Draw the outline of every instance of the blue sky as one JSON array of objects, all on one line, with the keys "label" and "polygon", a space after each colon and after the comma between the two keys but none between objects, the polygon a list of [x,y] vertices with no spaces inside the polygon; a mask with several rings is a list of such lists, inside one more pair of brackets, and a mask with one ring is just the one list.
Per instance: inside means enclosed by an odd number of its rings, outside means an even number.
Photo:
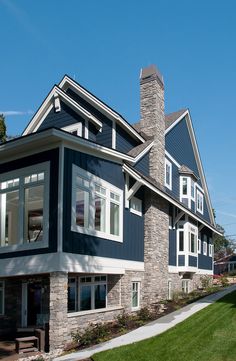
[{"label": "blue sky", "polygon": [[164,76],[165,85],[166,113],[186,107],[190,109],[212,200],[217,216],[217,222],[224,226],[228,235],[236,235],[236,189],[235,185],[236,171],[234,152],[236,127],[235,121],[236,45],[236,2],[232,0],[223,2],[218,0],[193,1],[181,0],[112,1],[44,0],[37,1],[27,0],[0,0],[1,27],[0,36],[1,53],[0,68],[1,80],[0,103],[0,112],[5,111],[9,135],[20,134],[51,88],[56,83],[67,73],[119,112],[131,123],[139,120],[139,68],[155,63]]}]

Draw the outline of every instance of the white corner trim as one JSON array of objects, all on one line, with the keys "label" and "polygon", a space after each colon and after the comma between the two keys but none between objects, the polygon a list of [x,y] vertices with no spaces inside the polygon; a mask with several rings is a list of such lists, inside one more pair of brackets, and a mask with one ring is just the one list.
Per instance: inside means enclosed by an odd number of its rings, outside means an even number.
[{"label": "white corner trim", "polygon": [[112,148],[115,149],[116,149],[116,123],[114,119],[112,122]]},{"label": "white corner trim", "polygon": [[87,91],[72,79],[65,75],[63,79],[61,81],[58,86],[62,89],[66,89],[70,86],[72,87],[75,92],[85,99],[91,103],[98,109],[110,117],[111,117],[116,120],[125,128],[137,139],[139,139],[143,144],[145,141],[145,139],[139,135],[139,133],[128,123],[117,113],[107,106],[97,98]]}]

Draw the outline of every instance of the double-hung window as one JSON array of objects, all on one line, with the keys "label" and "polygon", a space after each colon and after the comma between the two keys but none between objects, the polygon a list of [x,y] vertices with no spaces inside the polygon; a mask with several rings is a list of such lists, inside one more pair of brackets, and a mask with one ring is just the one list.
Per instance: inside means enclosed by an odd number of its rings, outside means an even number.
[{"label": "double-hung window", "polygon": [[5,299],[4,292],[4,281],[0,281],[0,315],[3,315],[4,313],[4,297]]},{"label": "double-hung window", "polygon": [[187,294],[188,292],[189,294],[189,280],[184,280],[186,279],[182,280],[182,292]]},{"label": "double-hung window", "polygon": [[78,277],[70,277],[68,283],[68,312],[85,311],[106,308],[107,303],[106,298],[107,300],[107,280],[106,275],[98,275],[94,276],[85,276],[77,278]]},{"label": "double-hung window", "polygon": [[172,188],[172,164],[169,160],[165,159],[165,186],[171,190]]},{"label": "double-hung window", "polygon": [[214,247],[212,243],[212,238],[210,238],[209,241],[209,256],[212,257],[213,255],[213,247]]},{"label": "double-hung window", "polygon": [[9,249],[21,249],[30,244],[31,247],[42,246],[42,243],[47,243],[48,214],[49,203],[48,205],[49,191],[49,163],[42,163],[37,165],[10,172],[6,174],[0,175],[0,233],[1,237],[0,242],[1,247],[12,247]]},{"label": "double-hung window", "polygon": [[72,231],[74,231],[121,242],[123,237],[123,191],[120,189],[105,181],[82,169],[75,165],[73,165],[72,184]]},{"label": "double-hung window", "polygon": [[198,254],[201,254],[201,235],[199,232],[198,239]]},{"label": "double-hung window", "polygon": [[197,192],[197,211],[201,213],[202,215],[203,213],[203,195],[198,189]]},{"label": "double-hung window", "polygon": [[205,255],[206,257],[207,253],[207,237],[208,236],[204,235],[203,244],[203,255]]},{"label": "double-hung window", "polygon": [[188,232],[189,238],[189,252],[191,253],[195,253],[196,255],[197,251],[197,245],[198,231],[197,227],[192,226],[194,225],[189,225],[189,234]]}]

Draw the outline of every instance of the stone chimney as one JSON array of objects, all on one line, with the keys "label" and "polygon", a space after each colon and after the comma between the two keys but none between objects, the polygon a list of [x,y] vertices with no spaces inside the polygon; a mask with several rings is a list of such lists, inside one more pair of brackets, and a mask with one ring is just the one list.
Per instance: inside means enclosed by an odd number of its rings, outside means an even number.
[{"label": "stone chimney", "polygon": [[165,149],[165,130],[164,107],[164,86],[163,77],[154,65],[149,66],[149,67],[141,69],[140,80],[140,93],[141,113],[140,130],[150,137],[154,137],[154,144],[150,154],[150,176],[162,185],[164,185],[164,171]]}]

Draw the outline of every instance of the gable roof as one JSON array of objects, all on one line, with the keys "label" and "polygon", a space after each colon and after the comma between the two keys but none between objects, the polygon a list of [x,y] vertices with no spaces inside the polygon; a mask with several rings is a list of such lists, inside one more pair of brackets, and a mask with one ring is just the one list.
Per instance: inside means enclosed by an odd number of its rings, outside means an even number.
[{"label": "gable roof", "polygon": [[[174,116],[172,117],[172,121],[171,125],[167,128],[166,129],[165,134],[169,133],[173,127],[174,128],[185,116],[186,118],[186,122],[192,145],[195,159],[196,159],[197,166],[201,182],[202,182],[202,186],[204,190],[206,199],[206,203],[212,224],[214,224],[215,227],[215,221],[213,213],[212,208],[211,202],[208,189],[204,171],[197,143],[193,126],[189,110],[185,110],[187,111],[181,111],[182,113],[174,122]],[[176,114],[177,118],[178,114]],[[180,112],[175,112],[178,113]]]},{"label": "gable roof", "polygon": [[81,114],[86,117],[95,124],[98,128],[102,128],[102,122],[91,114],[68,94],[66,92],[67,89],[70,88],[76,93],[109,118],[113,121],[118,123],[122,127],[134,138],[144,144],[145,139],[119,114],[109,107],[103,102],[79,84],[72,79],[67,75],[65,75],[58,85],[54,85],[54,86],[49,93],[42,103],[23,132],[22,135],[28,134],[37,130],[49,112],[53,107],[52,101],[54,96],[58,96],[64,100],[68,105]]},{"label": "gable roof", "polygon": [[165,129],[168,129],[170,127],[180,118],[181,118],[181,120],[185,113],[186,114],[188,110],[186,109],[181,109],[181,110],[168,114],[165,115]]}]

